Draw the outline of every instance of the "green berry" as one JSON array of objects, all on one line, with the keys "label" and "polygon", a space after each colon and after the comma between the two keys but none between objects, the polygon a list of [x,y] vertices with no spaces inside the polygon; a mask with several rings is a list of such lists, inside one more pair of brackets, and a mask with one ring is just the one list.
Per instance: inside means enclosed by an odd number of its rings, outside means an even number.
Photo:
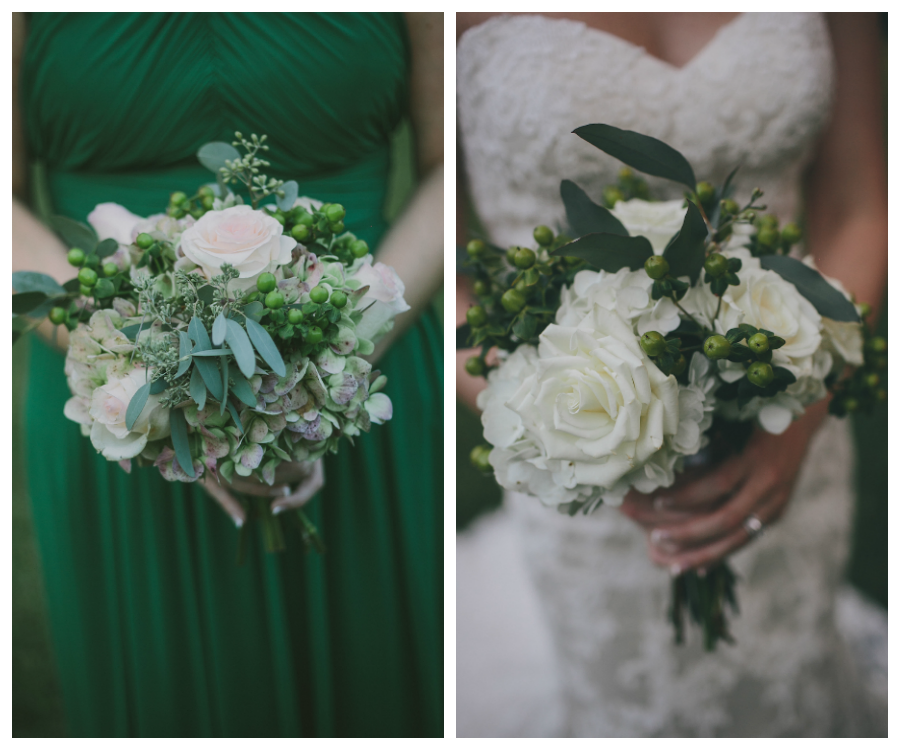
[{"label": "green berry", "polygon": [[207,198],[205,197],[214,198],[215,196],[215,192],[210,185],[204,185],[198,189],[198,195],[202,198]]},{"label": "green berry", "polygon": [[491,290],[491,286],[489,281],[485,280],[476,280],[473,286],[473,290],[475,295],[483,297],[489,295]]},{"label": "green berry", "polygon": [[95,286],[98,280],[98,274],[92,268],[82,268],[78,274],[78,280],[83,286],[90,287]]},{"label": "green berry", "polygon": [[603,201],[607,208],[613,208],[617,202],[624,200],[624,196],[620,189],[614,186],[609,186],[603,189]]},{"label": "green berry", "polygon": [[844,407],[847,412],[853,412],[859,409],[859,403],[857,399],[853,397],[848,397],[844,399],[843,404]]},{"label": "green berry", "polygon": [[492,469],[489,459],[491,448],[486,445],[478,445],[473,448],[470,453],[470,460],[474,468],[483,472],[490,472]]},{"label": "green berry", "polygon": [[721,276],[728,272],[728,259],[723,255],[719,253],[711,253],[706,259],[704,263],[704,268],[712,277],[716,278]]},{"label": "green berry", "polygon": [[270,291],[265,298],[265,304],[267,308],[275,310],[279,309],[284,306],[285,302],[284,295],[278,291]]},{"label": "green berry", "polygon": [[369,253],[369,248],[367,244],[364,240],[354,240],[350,245],[351,254],[356,258],[361,258],[365,256]]},{"label": "green berry", "polygon": [[331,294],[330,301],[332,305],[336,308],[341,309],[346,306],[348,300],[346,295],[343,291],[336,290]]},{"label": "green berry", "polygon": [[344,232],[345,226],[342,221],[337,221],[339,222],[334,222],[330,223],[330,229],[332,233],[337,234]]},{"label": "green berry", "polygon": [[60,307],[53,307],[49,314],[49,319],[53,324],[58,325],[64,324],[67,318],[67,313],[65,309]]},{"label": "green berry", "polygon": [[670,268],[667,260],[662,255],[654,255],[647,258],[644,264],[644,268],[646,272],[651,279],[658,280],[664,278],[668,273]]},{"label": "green berry", "polygon": [[761,226],[771,227],[772,228],[777,229],[779,222],[777,217],[773,214],[766,214],[760,218],[760,222]]},{"label": "green berry", "polygon": [[150,234],[146,233],[141,233],[136,237],[135,243],[140,249],[145,250],[149,249],[154,243],[154,238]]},{"label": "green berry", "polygon": [[751,383],[759,387],[764,388],[770,384],[774,378],[774,373],[770,364],[763,362],[752,362],[747,369],[747,376]]},{"label": "green berry", "polygon": [[467,359],[465,365],[465,369],[468,374],[474,377],[483,375],[485,367],[484,366],[484,362],[479,356],[472,356]]},{"label": "green berry", "polygon": [[310,230],[307,225],[298,223],[294,225],[291,231],[291,235],[293,239],[299,242],[304,242],[310,237]]},{"label": "green berry", "polygon": [[871,307],[867,302],[863,302],[859,304],[859,315],[864,318],[868,317],[871,313]]},{"label": "green berry", "polygon": [[522,247],[515,252],[513,264],[518,268],[523,270],[531,268],[534,264],[536,260],[536,255],[534,251],[528,248]]},{"label": "green berry", "polygon": [[697,184],[696,194],[699,201],[704,204],[710,203],[715,198],[715,189],[713,185],[705,180]]},{"label": "green berry", "polygon": [[177,191],[170,194],[170,205],[174,206],[178,206],[182,204],[187,202],[188,199],[185,193],[181,191]]},{"label": "green berry", "polygon": [[315,286],[310,292],[310,299],[315,303],[321,304],[327,301],[329,297],[328,289],[322,286]]},{"label": "green berry", "polygon": [[634,173],[632,169],[628,167],[620,167],[618,174],[620,180],[626,181],[630,180],[634,177]]},{"label": "green berry", "polygon": [[290,216],[294,224],[302,224],[311,228],[314,223],[314,219],[312,215],[308,213],[303,207],[297,207],[290,212]]},{"label": "green berry", "polygon": [[515,266],[515,256],[520,247],[517,246],[512,246],[506,250],[506,259],[509,264]]},{"label": "green berry", "polygon": [[346,214],[344,207],[340,204],[332,204],[325,209],[324,212],[330,222],[333,223],[339,222],[343,220]]},{"label": "green berry", "polygon": [[80,294],[87,297],[92,296],[93,292],[93,288],[85,285],[81,283],[80,288]]},{"label": "green berry", "polygon": [[261,293],[266,294],[275,290],[277,286],[277,282],[276,277],[271,273],[267,272],[260,275],[257,280],[256,286]]},{"label": "green berry", "polygon": [[764,225],[759,231],[757,235],[757,242],[762,246],[770,248],[775,246],[778,242],[780,237],[778,230],[770,226]]},{"label": "green berry", "polygon": [[714,360],[723,359],[727,357],[731,354],[731,344],[724,336],[716,334],[711,336],[706,339],[703,346],[703,350],[708,358]]},{"label": "green berry", "polygon": [[76,247],[70,250],[67,255],[67,260],[72,266],[79,267],[83,265],[85,260],[85,252],[81,249]]},{"label": "green berry", "polygon": [[243,300],[244,302],[249,304],[255,301],[259,298],[259,292],[255,291],[251,291],[251,292],[244,295]]},{"label": "green berry", "polygon": [[284,215],[275,211],[274,213],[270,213],[270,216],[280,223],[283,227],[286,220]]},{"label": "green berry", "polygon": [[767,336],[762,333],[757,333],[749,337],[747,343],[749,348],[758,354],[766,353],[769,349],[769,341]]},{"label": "green berry", "polygon": [[515,314],[519,312],[525,305],[527,300],[524,294],[520,291],[516,289],[511,289],[504,292],[501,298],[501,304],[507,312]]},{"label": "green berry", "polygon": [[466,248],[468,256],[473,260],[477,260],[484,256],[487,246],[482,240],[474,239],[469,242]]},{"label": "green berry", "polygon": [[296,308],[293,308],[288,311],[288,322],[293,325],[297,325],[303,322],[304,318],[304,315],[301,310]]},{"label": "green berry", "polygon": [[737,215],[740,209],[738,205],[734,200],[730,199],[726,199],[721,202],[722,210],[726,213],[732,215]]},{"label": "green berry", "polygon": [[865,382],[868,387],[873,389],[877,388],[880,383],[880,376],[876,373],[870,373],[865,376]]},{"label": "green berry", "polygon": [[103,264],[102,269],[103,275],[107,277],[111,277],[116,275],[120,271],[116,263],[110,261]]},{"label": "green berry", "polygon": [[789,245],[793,245],[800,241],[802,234],[800,227],[795,223],[792,222],[785,225],[782,230],[781,234],[783,241]]},{"label": "green berry", "polygon": [[472,328],[478,328],[484,325],[487,320],[487,315],[485,309],[479,305],[475,305],[467,310],[466,317],[467,321]]},{"label": "green berry", "polygon": [[519,279],[515,284],[513,288],[517,291],[521,293],[527,293],[527,289],[528,285],[524,279]]},{"label": "green berry", "polygon": [[554,235],[551,229],[543,224],[534,229],[533,236],[537,243],[542,246],[548,246],[554,241]]},{"label": "green berry", "polygon": [[310,326],[307,334],[305,338],[305,342],[314,345],[320,343],[323,339],[323,333],[321,329],[317,326]]},{"label": "green berry", "polygon": [[887,341],[883,337],[877,336],[871,339],[868,343],[868,348],[872,351],[878,353],[882,353],[887,351]]},{"label": "green berry", "polygon": [[642,335],[640,342],[641,347],[646,354],[651,357],[655,357],[660,355],[666,350],[666,342],[664,337],[659,333],[655,331],[650,331]]}]

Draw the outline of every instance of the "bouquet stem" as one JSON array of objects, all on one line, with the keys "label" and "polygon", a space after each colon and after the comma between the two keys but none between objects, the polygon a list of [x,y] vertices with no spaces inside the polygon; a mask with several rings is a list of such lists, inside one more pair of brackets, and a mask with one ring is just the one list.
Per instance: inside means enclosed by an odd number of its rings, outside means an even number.
[{"label": "bouquet stem", "polygon": [[239,565],[245,561],[248,548],[251,522],[255,521],[259,523],[265,549],[267,553],[283,552],[286,548],[285,528],[284,521],[291,518],[294,526],[299,532],[302,541],[307,552],[313,550],[322,555],[326,549],[324,542],[317,528],[302,509],[289,510],[277,515],[272,514],[270,506],[271,498],[258,496],[238,495],[247,512],[248,522],[239,529],[237,559]]},{"label": "bouquet stem", "polygon": [[726,562],[721,562],[712,567],[702,576],[696,571],[692,570],[673,576],[671,583],[671,602],[669,610],[669,618],[675,630],[675,640],[678,645],[684,643],[684,620],[686,611],[692,621],[702,629],[704,647],[705,651],[714,651],[719,641],[724,641],[730,644],[735,643],[729,631],[725,608],[727,603],[736,614],[738,607],[734,589],[735,575]]}]

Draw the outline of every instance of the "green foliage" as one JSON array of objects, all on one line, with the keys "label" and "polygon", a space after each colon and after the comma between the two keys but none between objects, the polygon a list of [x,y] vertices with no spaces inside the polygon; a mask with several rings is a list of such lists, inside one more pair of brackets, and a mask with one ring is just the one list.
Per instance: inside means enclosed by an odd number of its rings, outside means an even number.
[{"label": "green foliage", "polygon": [[844,295],[825,280],[819,272],[791,256],[770,255],[759,258],[762,267],[774,271],[795,286],[798,290],[815,308],[821,316],[844,322],[859,322],[859,316],[854,306]]},{"label": "green foliage", "polygon": [[561,197],[565,208],[569,225],[575,237],[579,237],[593,233],[603,233],[628,236],[628,232],[618,219],[607,209],[594,203],[580,187],[570,180],[562,180],[560,187]]},{"label": "green foliage", "polygon": [[188,437],[187,426],[184,413],[181,409],[174,408],[170,410],[170,425],[172,441],[174,450],[178,463],[186,474],[193,478],[195,475]]},{"label": "green foliage", "polygon": [[707,225],[695,204],[689,201],[687,205],[687,211],[680,231],[675,234],[662,255],[669,263],[671,276],[676,277],[689,276],[692,283],[696,282],[703,267],[706,254],[706,241],[708,233]]},{"label": "green foliage", "polygon": [[613,273],[625,267],[635,270],[643,267],[646,260],[654,254],[649,240],[641,236],[633,237],[604,233],[597,233],[584,236],[554,251],[552,255],[582,258],[591,267]]}]

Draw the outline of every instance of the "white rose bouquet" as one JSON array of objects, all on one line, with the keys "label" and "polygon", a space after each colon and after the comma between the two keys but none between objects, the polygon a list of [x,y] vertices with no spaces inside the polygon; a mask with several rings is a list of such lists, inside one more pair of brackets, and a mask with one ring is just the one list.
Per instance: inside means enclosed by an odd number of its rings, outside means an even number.
[{"label": "white rose bouquet", "polygon": [[[392,418],[392,403],[383,390],[387,380],[364,359],[407,307],[403,299],[404,287],[394,270],[373,260],[366,243],[344,229],[344,207],[298,197],[298,183],[270,179],[261,173],[265,136],[246,139],[237,133],[235,143],[209,143],[198,151],[198,160],[216,174],[217,182],[200,187],[194,196],[173,192],[166,212],[142,219],[115,203],[99,204],[87,218],[91,227],[57,216],[53,225],[70,247],[68,261],[79,269],[77,278],[63,285],[42,273],[22,272],[13,275],[14,340],[46,317],[71,331],[65,370],[72,395],[64,410],[103,456],[131,472],[133,463],[155,466],[168,481],[194,482],[207,473],[228,484],[235,474],[272,485],[281,462],[313,462],[338,449],[341,437],[352,438]],[[281,517],[272,514],[265,498],[254,498],[268,550],[284,549]],[[315,529],[299,509],[295,517],[305,542],[322,547]],[[236,182],[246,186],[252,205],[228,187]],[[260,205],[269,196],[275,204]]]},{"label": "white rose bouquet", "polygon": [[[796,223],[780,228],[774,215],[760,216],[759,189],[742,207],[732,197],[734,171],[720,188],[697,180],[685,157],[658,140],[605,125],[587,125],[574,133],[625,163],[618,185],[603,190],[604,206],[597,205],[576,184],[564,179],[560,191],[574,240],[541,225],[533,231],[538,248],[514,247],[504,251],[478,238],[467,245],[464,269],[473,275],[478,304],[468,309],[466,325],[458,332],[458,346],[482,348],[465,366],[469,374],[487,376],[488,386],[478,397],[487,445],[473,449],[473,463],[494,473],[502,487],[536,496],[543,503],[570,514],[591,512],[602,504],[619,505],[631,489],[646,493],[672,485],[678,472],[712,442],[739,451],[754,425],[778,435],[810,404],[832,393],[831,412],[843,415],[887,397],[878,370],[886,367],[886,341],[869,336],[860,319],[867,306],[854,304],[840,284],[819,274],[812,263],[788,255],[802,237]],[[735,604],[733,573],[721,562],[701,578],[691,570],[674,577],[671,619],[681,642],[685,609],[702,628],[707,649],[728,636],[725,603]],[[647,186],[630,168],[678,182],[689,188],[684,200],[651,203]]]}]

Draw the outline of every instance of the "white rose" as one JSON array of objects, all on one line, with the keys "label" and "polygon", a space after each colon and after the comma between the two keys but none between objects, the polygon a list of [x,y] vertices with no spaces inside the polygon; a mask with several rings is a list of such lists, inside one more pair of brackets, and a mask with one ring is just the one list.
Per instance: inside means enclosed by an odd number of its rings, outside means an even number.
[{"label": "white rose", "polygon": [[369,254],[351,271],[348,278],[358,282],[360,288],[365,286],[369,287],[365,294],[356,304],[357,309],[366,310],[357,326],[357,336],[374,342],[389,329],[388,325],[397,315],[410,309],[403,297],[405,290],[404,284],[393,268],[381,263],[373,263],[372,258]]},{"label": "white rose", "polygon": [[[823,327],[822,331],[826,346],[846,363],[855,366],[860,366],[864,365],[862,323],[836,321],[829,318],[823,317],[822,322]],[[829,284],[840,292],[847,300],[852,302],[852,297],[840,281],[819,272]],[[812,256],[807,256],[802,260],[805,264],[814,269],[818,270]]]},{"label": "white rose", "polygon": [[245,289],[253,286],[257,277],[289,262],[296,242],[283,234],[283,226],[265,211],[255,211],[250,206],[240,205],[223,210],[207,212],[191,227],[184,231],[181,237],[181,250],[185,256],[199,267],[208,279],[219,274],[223,264],[228,263],[241,274],[233,283],[236,287]]},{"label": "white rose", "polygon": [[500,430],[490,423],[497,408],[484,409],[485,434],[500,450],[490,456],[503,486],[537,495],[546,504],[603,498],[609,504],[618,504],[626,492],[621,483],[626,475],[650,461],[668,436],[676,435],[679,428],[679,387],[674,376],[665,376],[643,352],[630,324],[614,313],[596,305],[576,327],[549,325],[541,335],[538,357],[532,371],[504,404],[515,416],[503,415]]},{"label": "white rose", "polygon": [[126,414],[129,403],[138,389],[146,383],[147,374],[143,368],[135,368],[122,376],[112,378],[94,391],[91,399],[90,416],[93,420],[90,437],[95,448],[109,460],[121,460],[133,458],[141,453],[148,441],[166,437],[169,433],[169,410],[159,405],[160,395],[150,395],[142,412],[130,430],[126,426]]},{"label": "white rose", "polygon": [[630,201],[618,201],[610,212],[625,226],[631,236],[644,236],[649,240],[655,254],[661,254],[672,237],[681,229],[687,209],[683,199],[659,202],[650,202],[635,198]]}]

